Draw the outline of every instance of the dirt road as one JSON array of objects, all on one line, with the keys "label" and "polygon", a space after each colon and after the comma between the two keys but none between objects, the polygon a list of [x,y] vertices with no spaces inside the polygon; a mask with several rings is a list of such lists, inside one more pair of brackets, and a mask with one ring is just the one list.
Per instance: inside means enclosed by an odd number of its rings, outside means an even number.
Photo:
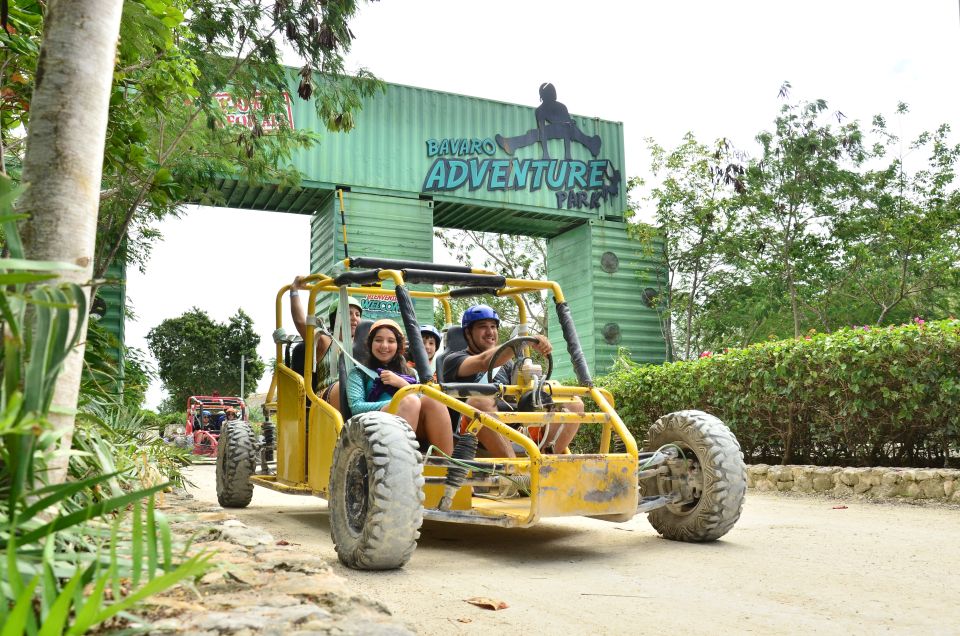
[{"label": "dirt road", "polygon": [[[530,529],[516,530],[426,522],[414,557],[403,570],[382,573],[355,572],[339,566],[330,538],[326,503],[320,499],[285,495],[257,487],[250,508],[238,511],[238,518],[329,559],[358,591],[387,605],[393,613],[421,634],[497,634],[501,633],[588,634],[641,634],[812,633],[872,634],[883,633],[960,634],[960,509],[793,498],[750,492],[741,520],[731,533],[718,542],[701,546],[661,540],[642,515],[623,525],[585,519],[548,520]],[[213,466],[197,466],[188,471],[196,498],[216,503]],[[496,612],[475,608],[462,600],[476,595],[506,601],[510,608]]]}]

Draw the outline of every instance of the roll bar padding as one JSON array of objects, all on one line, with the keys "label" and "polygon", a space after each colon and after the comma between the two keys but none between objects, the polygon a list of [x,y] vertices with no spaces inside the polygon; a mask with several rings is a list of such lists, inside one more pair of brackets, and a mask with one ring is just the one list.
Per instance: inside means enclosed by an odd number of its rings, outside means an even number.
[{"label": "roll bar padding", "polygon": [[581,386],[590,387],[594,386],[592,379],[573,321],[569,307],[566,302],[556,304],[557,315],[578,382]]},{"label": "roll bar padding", "polygon": [[409,268],[414,269],[436,271],[466,273],[472,273],[472,268],[459,265],[439,264],[428,262],[362,257],[353,257],[348,259],[350,267],[400,270]]}]

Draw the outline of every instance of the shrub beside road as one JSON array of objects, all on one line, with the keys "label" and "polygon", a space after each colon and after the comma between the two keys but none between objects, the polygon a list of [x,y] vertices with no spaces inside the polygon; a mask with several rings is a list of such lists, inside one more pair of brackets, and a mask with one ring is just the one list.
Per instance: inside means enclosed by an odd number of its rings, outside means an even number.
[{"label": "shrub beside road", "polygon": [[837,465],[841,466],[902,466],[943,468],[960,462],[960,320],[953,319],[878,329],[863,327],[839,330],[831,334],[812,334],[805,338],[773,341],[711,354],[696,360],[657,365],[637,365],[622,357],[614,371],[598,381],[613,393],[621,416],[638,439],[643,439],[650,424],[663,414],[684,408],[695,408],[716,414],[736,433],[748,463]]}]

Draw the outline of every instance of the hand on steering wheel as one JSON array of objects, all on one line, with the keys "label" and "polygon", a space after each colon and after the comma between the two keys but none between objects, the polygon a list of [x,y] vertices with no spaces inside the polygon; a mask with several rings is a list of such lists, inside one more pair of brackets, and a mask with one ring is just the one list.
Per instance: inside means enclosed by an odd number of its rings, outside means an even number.
[{"label": "hand on steering wheel", "polygon": [[[496,367],[496,362],[508,347],[513,349],[515,357],[520,357],[520,346],[526,344],[539,344],[542,340],[536,336],[518,336],[507,341],[498,348],[490,360],[486,374],[488,383],[493,383],[493,372]],[[546,367],[543,379],[548,380],[552,374],[553,366],[553,359],[551,353],[545,353]]]}]

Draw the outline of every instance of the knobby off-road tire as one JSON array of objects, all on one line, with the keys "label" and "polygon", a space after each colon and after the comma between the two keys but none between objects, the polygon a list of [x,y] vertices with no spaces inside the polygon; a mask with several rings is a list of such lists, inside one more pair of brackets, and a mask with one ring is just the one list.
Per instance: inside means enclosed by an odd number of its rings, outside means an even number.
[{"label": "knobby off-road tire", "polygon": [[[694,466],[702,475],[702,489],[692,502],[673,504],[651,511],[647,516],[651,524],[664,538],[677,541],[706,542],[718,539],[732,528],[740,516],[746,492],[746,469],[739,443],[728,427],[716,417],[700,411],[686,410],[660,417],[649,430],[646,450],[655,450],[666,444],[677,444],[688,459],[694,459]],[[641,495],[668,495],[669,483],[656,477],[641,480]]]},{"label": "knobby off-road tire", "polygon": [[248,480],[255,472],[256,449],[254,433],[249,423],[239,420],[223,425],[218,441],[216,471],[216,483],[217,497],[221,506],[229,508],[242,508],[248,506],[252,498],[254,485]]},{"label": "knobby off-road tire", "polygon": [[403,418],[377,411],[354,416],[345,423],[334,452],[330,483],[330,515],[331,533],[340,562],[351,568],[365,570],[379,570],[399,568],[407,562],[415,549],[423,516],[423,462],[414,433]]}]

